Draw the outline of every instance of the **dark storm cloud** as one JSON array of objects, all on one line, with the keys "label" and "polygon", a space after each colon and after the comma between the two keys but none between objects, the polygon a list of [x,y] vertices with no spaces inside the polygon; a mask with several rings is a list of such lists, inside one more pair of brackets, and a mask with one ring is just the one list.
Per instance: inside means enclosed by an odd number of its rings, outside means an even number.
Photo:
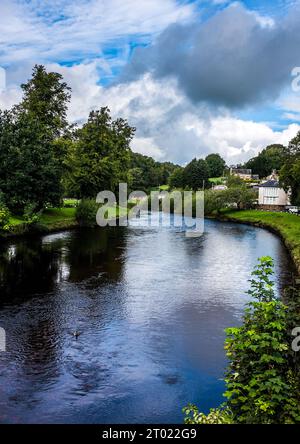
[{"label": "dark storm cloud", "polygon": [[179,85],[191,100],[195,102],[202,101],[233,108],[263,100],[276,98],[283,88],[292,81],[291,72],[295,66],[300,66],[300,7],[293,7],[289,14],[271,26],[268,22],[264,23],[253,13],[247,10],[240,4],[235,4],[222,11],[204,23],[189,25],[172,25],[163,32],[153,46],[144,48],[136,48],[131,61],[124,70],[120,80],[125,81],[133,80],[142,74],[150,71],[157,79],[173,75],[178,81]]}]

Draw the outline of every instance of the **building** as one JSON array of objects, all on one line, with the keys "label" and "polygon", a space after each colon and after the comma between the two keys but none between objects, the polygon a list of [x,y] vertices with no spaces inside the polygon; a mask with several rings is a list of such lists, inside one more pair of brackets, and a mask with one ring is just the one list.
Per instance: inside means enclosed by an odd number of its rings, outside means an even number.
[{"label": "building", "polygon": [[230,173],[231,175],[239,177],[244,180],[251,180],[252,178],[252,171],[251,169],[247,169],[231,168]]},{"label": "building", "polygon": [[290,200],[289,195],[283,188],[281,188],[278,181],[274,179],[271,179],[266,182],[261,184],[259,187],[259,196],[258,205],[260,209],[270,210],[275,211],[280,211],[285,209],[290,204]]}]

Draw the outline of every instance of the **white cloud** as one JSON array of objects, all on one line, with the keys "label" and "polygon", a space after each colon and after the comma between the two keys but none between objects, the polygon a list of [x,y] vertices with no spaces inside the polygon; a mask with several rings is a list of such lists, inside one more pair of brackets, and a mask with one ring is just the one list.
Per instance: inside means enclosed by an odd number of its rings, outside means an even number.
[{"label": "white cloud", "polygon": [[281,131],[274,131],[268,123],[243,120],[232,116],[229,112],[220,109],[211,114],[211,110],[203,106],[194,106],[178,88],[175,81],[165,80],[161,81],[155,80],[148,74],[136,81],[126,84],[119,84],[106,89],[97,84],[97,77],[96,62],[71,68],[52,66],[50,67],[61,71],[73,90],[73,97],[70,109],[70,119],[80,121],[85,120],[89,111],[106,105],[110,107],[113,115],[127,118],[130,124],[137,127],[137,134],[132,146],[135,151],[152,156],[159,160],[170,160],[184,164],[194,157],[200,157],[213,152],[219,152],[230,163],[235,163],[246,160],[255,155],[266,146],[273,143],[281,143],[286,145],[300,129],[300,125],[292,124]]},{"label": "white cloud", "polygon": [[[50,61],[81,60],[87,58],[100,56],[105,45],[113,41],[116,43],[115,47],[122,51],[133,35],[136,41],[145,40],[145,36],[159,33],[169,24],[177,22],[185,22],[193,17],[194,11],[193,5],[169,0],[56,0],[1,0],[0,7],[1,51],[0,63],[8,64],[29,60]],[[123,43],[116,44],[120,39],[124,39]],[[117,54],[119,60],[121,54]]]},{"label": "white cloud", "polygon": [[[137,127],[136,137],[132,143],[132,149],[143,154],[152,156],[158,160],[170,160],[174,162],[184,164],[194,157],[202,157],[212,152],[218,152],[230,163],[236,163],[247,160],[269,144],[276,143],[287,144],[296,134],[300,129],[300,125],[292,124],[281,131],[274,131],[268,123],[250,121],[239,119],[233,116],[227,111],[219,109],[212,114],[210,109],[192,104],[178,88],[175,81],[166,80],[155,80],[148,74],[137,80],[127,84],[119,84],[108,88],[100,87],[97,68],[99,61],[95,61],[90,63],[77,65],[72,67],[63,67],[56,64],[47,65],[48,69],[61,72],[67,82],[72,88],[72,100],[69,110],[69,119],[80,123],[86,120],[89,112],[93,109],[98,109],[103,106],[109,106],[114,117],[119,116],[126,118],[130,124]],[[20,99],[20,88],[11,88],[0,95],[0,108],[9,107]]]}]

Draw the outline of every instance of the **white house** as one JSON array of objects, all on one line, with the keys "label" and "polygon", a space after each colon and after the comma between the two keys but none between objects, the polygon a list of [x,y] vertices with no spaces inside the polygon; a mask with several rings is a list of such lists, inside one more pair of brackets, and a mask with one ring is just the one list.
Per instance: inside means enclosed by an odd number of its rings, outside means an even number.
[{"label": "white house", "polygon": [[289,195],[284,189],[280,187],[278,180],[271,179],[264,183],[259,186],[259,199],[258,204],[261,209],[265,209],[269,210],[278,211],[282,210],[286,208],[286,206],[290,205],[290,200]]}]

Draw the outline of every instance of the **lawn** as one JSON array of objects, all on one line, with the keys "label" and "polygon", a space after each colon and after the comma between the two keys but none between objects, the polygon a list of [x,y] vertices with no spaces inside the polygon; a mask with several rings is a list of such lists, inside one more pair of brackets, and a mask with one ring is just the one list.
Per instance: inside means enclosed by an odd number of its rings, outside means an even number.
[{"label": "lawn", "polygon": [[291,253],[300,273],[300,217],[292,214],[276,212],[270,212],[254,210],[236,211],[225,210],[222,214],[227,218],[241,222],[254,224],[269,228],[280,234]]},{"label": "lawn", "polygon": [[54,208],[50,209],[46,209],[41,216],[40,221],[41,224],[48,226],[50,226],[57,223],[68,222],[75,222],[75,216],[76,208]]}]

